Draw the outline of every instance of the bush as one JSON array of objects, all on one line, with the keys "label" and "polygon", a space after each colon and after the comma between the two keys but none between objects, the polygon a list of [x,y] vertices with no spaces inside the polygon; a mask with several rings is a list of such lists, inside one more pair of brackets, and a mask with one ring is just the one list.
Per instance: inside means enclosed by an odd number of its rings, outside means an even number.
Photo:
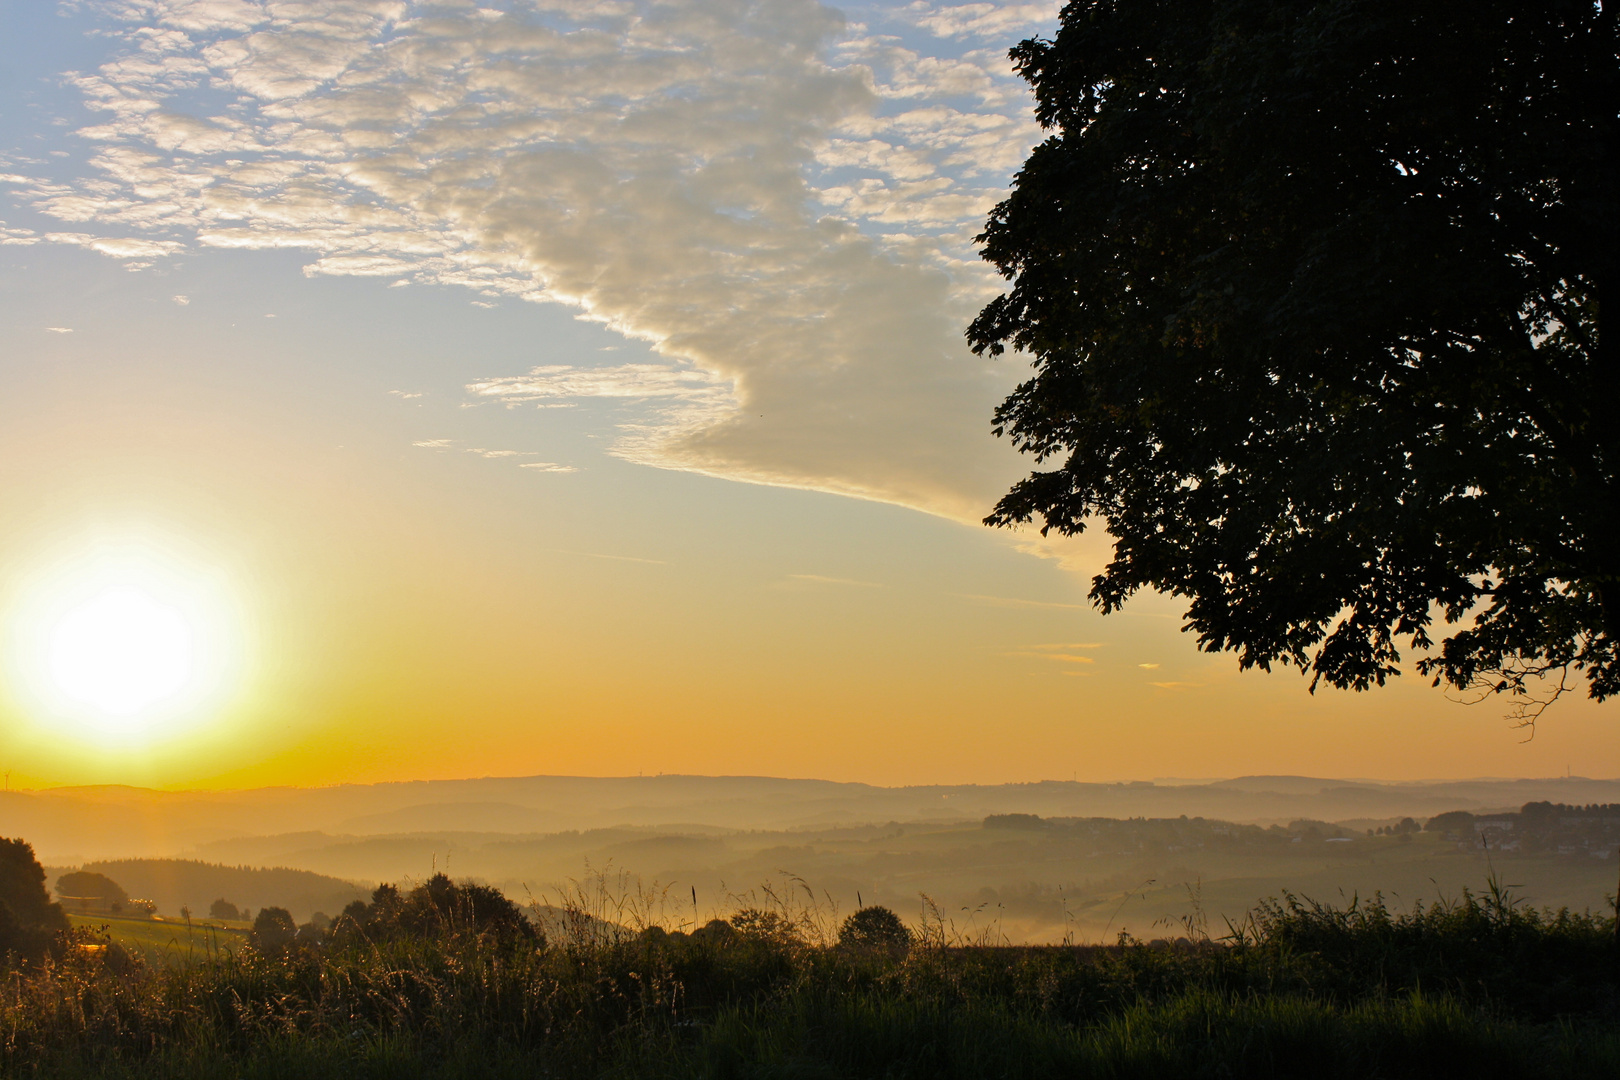
[{"label": "bush", "polygon": [[369,905],[359,900],[349,904],[332,924],[332,936],[339,941],[365,940],[378,941],[404,937],[487,936],[504,939],[531,939],[537,937],[534,927],[518,906],[494,887],[469,882],[457,883],[441,872],[403,896],[393,885],[378,886]]},{"label": "bush", "polygon": [[90,871],[76,871],[59,876],[55,888],[56,895],[63,897],[92,898],[102,900],[115,907],[129,903],[129,895],[119,884],[103,874]]},{"label": "bush", "polygon": [[295,940],[298,929],[290,913],[284,908],[271,906],[261,909],[254,920],[249,942],[261,952],[273,953],[283,950]]},{"label": "bush", "polygon": [[882,906],[869,906],[860,909],[845,919],[839,930],[838,941],[841,946],[855,948],[905,949],[911,944],[912,935],[901,919],[892,910]]}]

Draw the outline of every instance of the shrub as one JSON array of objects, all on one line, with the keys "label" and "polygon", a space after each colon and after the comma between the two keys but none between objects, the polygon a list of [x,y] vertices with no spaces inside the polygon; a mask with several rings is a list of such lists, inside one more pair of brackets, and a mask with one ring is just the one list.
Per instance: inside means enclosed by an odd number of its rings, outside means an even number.
[{"label": "shrub", "polygon": [[91,898],[103,900],[112,905],[123,905],[129,902],[128,894],[118,883],[103,874],[91,871],[76,871],[59,876],[55,888],[56,894],[61,897]]},{"label": "shrub", "polygon": [[262,952],[280,952],[294,941],[298,931],[291,914],[284,908],[271,906],[261,909],[254,920],[250,941],[253,946]]},{"label": "shrub", "polygon": [[846,918],[839,930],[838,941],[841,946],[857,948],[905,949],[911,944],[912,936],[909,930],[895,913],[886,907],[874,905],[862,908]]},{"label": "shrub", "polygon": [[468,882],[456,883],[441,872],[403,896],[395,886],[384,884],[375,890],[370,904],[354,900],[332,924],[331,936],[342,942],[360,937],[374,941],[403,937],[488,936],[504,939],[529,939],[537,937],[534,927],[518,906],[494,887]]}]

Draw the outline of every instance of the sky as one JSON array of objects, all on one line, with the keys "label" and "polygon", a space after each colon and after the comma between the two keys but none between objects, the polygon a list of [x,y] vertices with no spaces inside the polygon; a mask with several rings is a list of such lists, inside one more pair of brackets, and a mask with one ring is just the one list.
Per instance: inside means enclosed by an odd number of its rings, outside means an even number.
[{"label": "sky", "polygon": [[[1614,708],[1566,696],[1526,742],[1497,702],[1462,705],[1411,674],[1371,693],[1309,692],[1297,672],[1240,673],[1232,657],[1199,653],[1173,599],[1146,594],[1105,619],[1085,599],[1107,537],[1058,541],[978,523],[1030,463],[990,433],[993,407],[1028,371],[1023,360],[973,357],[962,329],[1000,285],[971,242],[1040,133],[1006,48],[1055,28],[1057,5],[568,0],[417,4],[384,0],[0,0],[0,675],[0,766],[8,783],[231,787],[508,775],[763,774],[902,784],[1299,774],[1407,779],[1479,776],[1620,775]],[[72,628],[124,601],[156,611],[117,660],[157,703],[122,712],[75,683]],[[168,618],[186,645],[166,653]]]}]

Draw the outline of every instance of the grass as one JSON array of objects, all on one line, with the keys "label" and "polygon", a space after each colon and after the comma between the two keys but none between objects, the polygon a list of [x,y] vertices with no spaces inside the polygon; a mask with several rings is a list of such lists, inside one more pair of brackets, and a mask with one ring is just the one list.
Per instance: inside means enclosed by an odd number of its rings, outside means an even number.
[{"label": "grass", "polygon": [[247,943],[248,923],[210,919],[193,921],[159,920],[102,915],[69,914],[69,920],[75,929],[118,945],[132,956],[138,956],[149,966],[187,966],[204,962],[222,950],[231,951]]},{"label": "grass", "polygon": [[[502,937],[447,923],[438,932],[262,954],[252,949],[215,950],[189,963],[110,963],[110,952],[69,951],[57,961],[23,966],[0,986],[0,1075],[38,1078],[399,1077],[801,1078],[1294,1077],[1612,1077],[1620,1074],[1620,954],[1609,917],[1529,909],[1498,889],[1398,915],[1375,899],[1331,907],[1286,897],[1260,907],[1221,940],[1192,931],[1177,941],[1075,947],[974,945],[937,919],[922,925],[909,949],[840,948],[827,916],[785,890],[766,890],[731,922],[742,931],[689,934],[641,924],[646,911],[599,888],[574,923],[588,932],[542,940]],[[608,905],[636,934],[603,934],[600,916]]]}]

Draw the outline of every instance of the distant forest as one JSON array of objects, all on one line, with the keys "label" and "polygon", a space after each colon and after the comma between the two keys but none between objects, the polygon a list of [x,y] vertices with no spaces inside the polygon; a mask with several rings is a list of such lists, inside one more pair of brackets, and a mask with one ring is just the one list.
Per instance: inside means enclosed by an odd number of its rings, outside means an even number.
[{"label": "distant forest", "polygon": [[1409,837],[1419,832],[1434,833],[1463,849],[1488,848],[1494,852],[1534,854],[1585,855],[1606,860],[1620,844],[1620,804],[1569,805],[1542,801],[1525,804],[1519,811],[1482,814],[1459,810],[1439,814],[1421,824],[1409,816],[1400,822],[1360,831],[1344,825],[1306,819],[1266,827],[1199,818],[1045,818],[1030,814],[991,814],[984,819],[985,829],[1016,830],[1046,830],[1096,839],[1100,853],[1120,847],[1122,853],[1149,849],[1171,851],[1193,848],[1273,848],[1310,841],[1348,841],[1379,836]]},{"label": "distant forest", "polygon": [[317,912],[334,915],[352,901],[369,896],[371,888],[306,870],[217,865],[194,860],[172,859],[128,859],[85,863],[80,869],[105,875],[130,894],[155,901],[159,912],[168,915],[188,907],[198,918],[207,913],[213,900],[224,899],[242,909],[257,909],[272,905],[285,908],[302,922]]}]

